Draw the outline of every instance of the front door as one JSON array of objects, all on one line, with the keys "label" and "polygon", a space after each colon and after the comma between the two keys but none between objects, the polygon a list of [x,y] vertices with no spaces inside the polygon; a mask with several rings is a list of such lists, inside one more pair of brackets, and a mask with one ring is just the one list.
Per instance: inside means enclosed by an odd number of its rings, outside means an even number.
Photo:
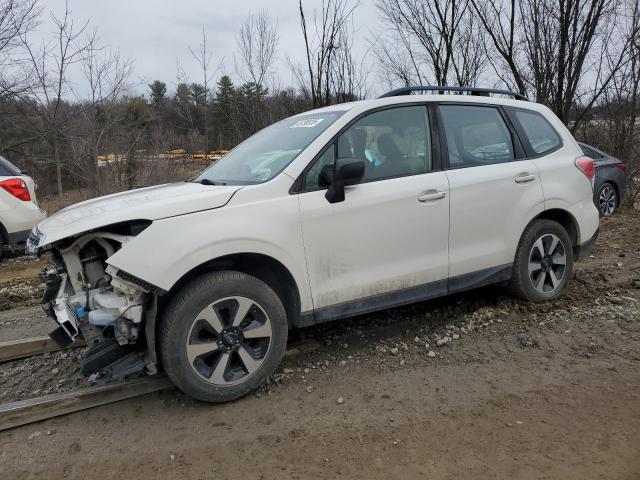
[{"label": "front door", "polygon": [[[427,107],[414,105],[384,109],[362,117],[354,123],[333,143],[329,145],[305,175],[304,190],[299,196],[302,231],[316,318],[322,320],[364,312],[445,294],[448,270],[449,190],[446,174],[433,168],[431,138]],[[330,204],[324,197],[332,176],[332,166],[336,156],[361,158],[366,162],[365,174],[361,184],[347,188],[344,202]]]}]

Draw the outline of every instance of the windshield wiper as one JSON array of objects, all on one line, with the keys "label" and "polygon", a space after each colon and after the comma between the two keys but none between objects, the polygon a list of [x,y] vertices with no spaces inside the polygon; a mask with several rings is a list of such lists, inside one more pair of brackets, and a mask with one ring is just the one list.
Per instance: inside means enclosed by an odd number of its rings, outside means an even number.
[{"label": "windshield wiper", "polygon": [[204,178],[200,180],[195,182],[195,183],[199,183],[203,185],[227,185],[227,183],[222,181],[215,180],[211,180],[206,178]]}]

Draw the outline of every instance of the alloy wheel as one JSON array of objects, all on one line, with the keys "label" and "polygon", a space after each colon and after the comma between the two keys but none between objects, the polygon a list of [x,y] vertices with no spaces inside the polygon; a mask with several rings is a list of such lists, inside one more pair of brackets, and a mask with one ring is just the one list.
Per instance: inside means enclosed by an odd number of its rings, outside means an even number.
[{"label": "alloy wheel", "polygon": [[607,184],[602,187],[598,200],[599,204],[599,209],[602,215],[609,216],[613,214],[617,205],[617,195],[613,187]]},{"label": "alloy wheel", "polygon": [[558,236],[554,234],[544,234],[535,241],[529,255],[528,270],[529,279],[537,291],[546,295],[554,293],[560,286],[565,274],[566,269],[567,257],[565,246]]},{"label": "alloy wheel", "polygon": [[207,306],[194,319],[187,338],[186,347],[187,360],[192,369],[203,379],[209,383],[219,386],[228,386],[244,381],[254,374],[264,362],[270,349],[272,333],[271,321],[263,308],[253,300],[242,296],[234,296],[221,299]]}]

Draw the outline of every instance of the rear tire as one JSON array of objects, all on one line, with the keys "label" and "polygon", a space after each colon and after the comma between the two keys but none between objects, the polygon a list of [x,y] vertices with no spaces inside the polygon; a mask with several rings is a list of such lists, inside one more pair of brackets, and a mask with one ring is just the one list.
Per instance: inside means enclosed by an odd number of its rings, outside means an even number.
[{"label": "rear tire", "polygon": [[609,182],[605,182],[599,188],[596,195],[596,205],[600,213],[600,215],[605,217],[612,216],[617,211],[619,204],[619,200],[617,191],[613,184]]},{"label": "rear tire", "polygon": [[206,274],[196,278],[183,287],[171,300],[164,312],[159,333],[161,362],[168,376],[177,387],[188,395],[199,400],[217,403],[231,401],[243,396],[260,386],[275,371],[285,352],[288,333],[288,324],[285,310],[278,296],[267,284],[252,276],[237,271],[222,271]]},{"label": "rear tire", "polygon": [[545,219],[539,219],[531,223],[523,233],[516,254],[510,286],[513,293],[525,300],[537,303],[553,300],[560,296],[570,279],[573,269],[573,252],[571,240],[565,229],[557,222]]}]

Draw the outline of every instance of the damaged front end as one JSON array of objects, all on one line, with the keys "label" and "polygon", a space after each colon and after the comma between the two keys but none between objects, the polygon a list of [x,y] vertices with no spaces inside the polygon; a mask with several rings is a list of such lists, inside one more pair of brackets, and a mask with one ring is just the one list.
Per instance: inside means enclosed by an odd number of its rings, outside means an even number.
[{"label": "damaged front end", "polygon": [[[157,294],[151,286],[106,263],[108,259],[149,223],[120,226],[112,231],[96,231],[54,243],[50,247],[56,266],[41,273],[41,279],[45,285],[43,307],[48,316],[55,320],[58,326],[49,336],[63,347],[81,336],[89,347],[81,367],[81,374],[93,382],[103,383],[157,372],[155,349],[155,317],[157,301]],[[42,253],[36,247],[34,253]]]}]

